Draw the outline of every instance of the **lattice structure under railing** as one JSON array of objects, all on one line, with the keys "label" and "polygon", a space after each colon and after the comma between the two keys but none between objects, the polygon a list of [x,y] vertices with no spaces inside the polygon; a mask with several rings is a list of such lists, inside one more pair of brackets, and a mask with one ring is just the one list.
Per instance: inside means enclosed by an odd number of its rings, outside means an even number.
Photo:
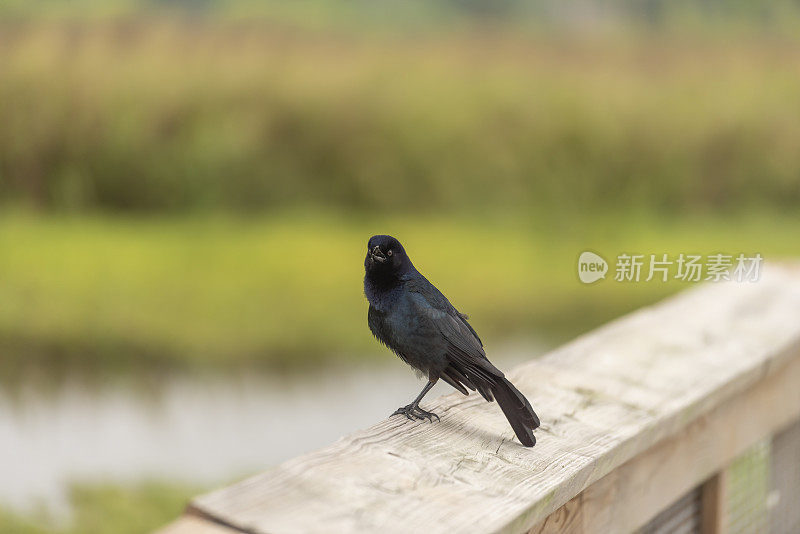
[{"label": "lattice structure under railing", "polygon": [[701,490],[697,488],[683,496],[651,520],[645,527],[641,529],[639,534],[691,534],[701,532]]},{"label": "lattice structure under railing", "polygon": [[726,494],[727,498],[727,531],[731,534],[765,534],[769,532],[768,528],[767,498],[769,491],[770,441],[766,440],[756,444],[732,463],[728,469]]},{"label": "lattice structure under railing", "polygon": [[800,533],[800,422],[797,422],[773,437],[771,453],[771,476],[770,491],[767,498],[767,503],[769,510],[770,532],[778,534],[793,534]]},{"label": "lattice structure under railing", "polygon": [[[724,486],[721,510],[724,515],[722,530],[728,534],[800,534],[800,421],[797,421],[771,438],[757,443],[731,463],[722,479]],[[702,488],[698,487],[686,494],[656,516],[639,530],[639,534],[690,534],[703,532],[703,507]]]}]

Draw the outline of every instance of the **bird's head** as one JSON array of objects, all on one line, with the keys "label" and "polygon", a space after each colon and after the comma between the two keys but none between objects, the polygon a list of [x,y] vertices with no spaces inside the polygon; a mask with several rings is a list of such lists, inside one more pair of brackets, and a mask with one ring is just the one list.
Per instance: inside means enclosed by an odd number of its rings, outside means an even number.
[{"label": "bird's head", "polygon": [[369,239],[367,247],[367,252],[365,260],[365,267],[367,274],[384,275],[399,274],[406,270],[411,264],[410,260],[407,255],[403,247],[397,239],[388,235],[375,235]]}]

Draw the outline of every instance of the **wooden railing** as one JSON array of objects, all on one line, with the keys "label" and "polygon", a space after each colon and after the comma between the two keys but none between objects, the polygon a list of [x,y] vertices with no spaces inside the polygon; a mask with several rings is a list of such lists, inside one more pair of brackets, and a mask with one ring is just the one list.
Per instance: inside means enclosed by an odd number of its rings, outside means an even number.
[{"label": "wooden railing", "polygon": [[[162,530],[164,534],[246,532],[272,534],[309,532],[354,533],[574,532],[578,533],[673,532],[680,527],[688,532],[765,531],[783,532],[800,525],[800,452],[800,397],[800,268],[767,264],[758,283],[709,283],[619,319],[548,354],[520,366],[508,374],[542,417],[535,448],[519,445],[497,405],[487,403],[478,396],[446,395],[425,406],[441,415],[440,423],[412,422],[397,416],[239,483],[193,499],[184,517]],[[764,471],[758,494],[746,498],[763,500],[759,520],[746,524],[732,492],[754,487],[742,478],[749,470]],[[776,461],[799,476],[775,474]],[[754,447],[761,447],[761,464],[751,458]]]}]

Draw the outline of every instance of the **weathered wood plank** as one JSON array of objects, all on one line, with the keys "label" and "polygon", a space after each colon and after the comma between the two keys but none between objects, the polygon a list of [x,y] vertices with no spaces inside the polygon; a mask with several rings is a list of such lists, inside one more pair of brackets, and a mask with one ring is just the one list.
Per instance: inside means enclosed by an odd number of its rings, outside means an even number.
[{"label": "weathered wood plank", "polygon": [[641,527],[651,518],[707,479],[703,487],[704,532],[725,533],[724,499],[726,466],[756,443],[780,430],[788,423],[800,419],[800,356],[787,362],[774,372],[744,391],[693,421],[678,433],[669,437],[625,463],[587,488],[583,492],[556,511],[553,515],[580,518],[579,522],[573,519],[567,528],[544,530],[548,532],[595,534],[610,532],[630,532]]},{"label": "weathered wood plank", "polygon": [[758,284],[714,284],[698,288],[612,323],[508,374],[528,397],[543,419],[533,450],[519,446],[497,406],[477,397],[454,394],[438,398],[430,406],[442,416],[441,423],[431,424],[393,418],[345,438],[324,449],[286,462],[268,472],[193,500],[192,509],[245,531],[268,534],[288,532],[525,532],[594,482],[749,388],[797,357],[800,346],[800,276],[796,270],[767,268]]},{"label": "weathered wood plank", "polygon": [[563,505],[552,513],[543,521],[528,531],[528,534],[583,534],[585,522],[583,515],[584,508],[583,503],[583,492]]},{"label": "weathered wood plank", "polygon": [[153,534],[239,534],[241,532],[209,521],[199,517],[187,515],[158,530]]}]

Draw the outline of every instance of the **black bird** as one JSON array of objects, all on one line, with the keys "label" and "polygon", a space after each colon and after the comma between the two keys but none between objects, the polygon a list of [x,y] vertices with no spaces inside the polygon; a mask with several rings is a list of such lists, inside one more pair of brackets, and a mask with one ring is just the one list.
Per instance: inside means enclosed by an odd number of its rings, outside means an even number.
[{"label": "black bird", "polygon": [[468,394],[467,388],[478,391],[489,403],[495,398],[521,443],[530,448],[536,441],[532,431],[541,424],[538,417],[525,397],[487,358],[480,338],[467,321],[467,316],[458,312],[445,296],[416,269],[398,239],[387,235],[375,235],[369,239],[365,263],[364,291],[369,303],[368,324],[376,338],[429,380],[413,403],[395,410],[392,415],[402,414],[411,419],[439,419],[437,415],[419,408],[419,402],[440,378],[464,394]]}]

